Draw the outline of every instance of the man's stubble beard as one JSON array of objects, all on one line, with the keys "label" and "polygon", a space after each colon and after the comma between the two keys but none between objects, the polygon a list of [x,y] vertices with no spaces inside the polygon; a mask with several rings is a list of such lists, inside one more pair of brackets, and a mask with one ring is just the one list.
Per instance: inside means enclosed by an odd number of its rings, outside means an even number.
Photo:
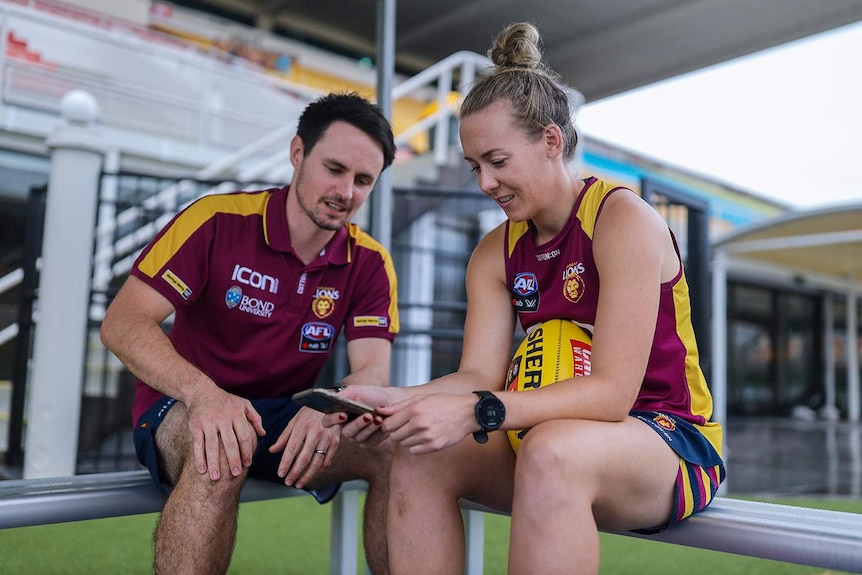
[{"label": "man's stubble beard", "polygon": [[347,223],[347,216],[337,223],[335,223],[323,217],[315,211],[315,206],[309,206],[302,194],[304,176],[302,167],[301,165],[296,174],[296,187],[295,191],[298,204],[300,208],[309,218],[316,225],[320,228],[329,231],[337,231]]}]

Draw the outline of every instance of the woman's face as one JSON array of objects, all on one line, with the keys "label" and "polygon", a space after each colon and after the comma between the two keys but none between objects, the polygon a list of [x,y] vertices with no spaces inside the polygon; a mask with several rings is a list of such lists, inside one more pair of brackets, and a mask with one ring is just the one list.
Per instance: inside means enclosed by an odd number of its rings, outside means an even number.
[{"label": "woman's face", "polygon": [[465,159],[476,174],[480,189],[501,206],[510,220],[522,221],[530,218],[539,206],[547,187],[543,185],[543,180],[547,177],[549,156],[543,138],[533,139],[527,136],[524,130],[513,123],[510,103],[505,100],[499,100],[482,110],[461,119],[460,136]]}]

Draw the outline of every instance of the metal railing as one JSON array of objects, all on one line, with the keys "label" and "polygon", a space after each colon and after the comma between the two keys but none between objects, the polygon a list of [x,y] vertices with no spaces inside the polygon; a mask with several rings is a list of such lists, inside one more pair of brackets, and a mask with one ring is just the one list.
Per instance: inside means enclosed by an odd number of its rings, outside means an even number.
[{"label": "metal railing", "polygon": [[[22,283],[24,276],[24,272],[23,268],[17,268],[0,278],[0,295],[10,291],[18,286]],[[17,323],[15,323],[0,329],[0,346],[1,346],[13,340],[18,335],[19,327]]]}]

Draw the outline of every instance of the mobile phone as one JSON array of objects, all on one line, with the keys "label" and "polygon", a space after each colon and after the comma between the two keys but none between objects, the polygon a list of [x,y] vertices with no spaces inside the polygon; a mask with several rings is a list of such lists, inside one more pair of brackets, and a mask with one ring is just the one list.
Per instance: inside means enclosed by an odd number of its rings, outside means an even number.
[{"label": "mobile phone", "polygon": [[314,388],[294,394],[291,399],[298,404],[303,405],[324,413],[345,413],[351,420],[359,416],[367,413],[376,417],[377,413],[375,409],[367,405],[339,396],[334,390],[322,388]]}]

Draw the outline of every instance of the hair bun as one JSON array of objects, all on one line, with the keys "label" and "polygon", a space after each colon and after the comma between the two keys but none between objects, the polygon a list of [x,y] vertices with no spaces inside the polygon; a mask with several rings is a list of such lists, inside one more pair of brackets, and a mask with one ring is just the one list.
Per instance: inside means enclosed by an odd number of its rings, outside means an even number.
[{"label": "hair bun", "polygon": [[526,22],[511,24],[499,33],[487,54],[498,70],[515,68],[534,69],[542,69],[542,53],[539,47],[540,35],[536,27]]}]

